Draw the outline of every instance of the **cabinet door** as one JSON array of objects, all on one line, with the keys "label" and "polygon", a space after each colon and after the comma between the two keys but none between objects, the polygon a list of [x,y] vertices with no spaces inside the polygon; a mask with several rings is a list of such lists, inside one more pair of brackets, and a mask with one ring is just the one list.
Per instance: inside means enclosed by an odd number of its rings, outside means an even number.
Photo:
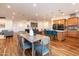
[{"label": "cabinet door", "polygon": [[54,20],[53,23],[54,24],[58,24],[58,20]]},{"label": "cabinet door", "polygon": [[77,38],[79,38],[79,31],[77,31]]},{"label": "cabinet door", "polygon": [[78,19],[78,28],[79,26],[79,17]]},{"label": "cabinet door", "polygon": [[67,23],[66,24],[67,26],[72,25],[77,25],[78,19],[79,18],[69,18],[71,19],[67,19]]},{"label": "cabinet door", "polygon": [[68,36],[73,37],[75,37],[76,39],[77,35],[77,31],[68,31]]},{"label": "cabinet door", "polygon": [[78,27],[77,36],[79,39],[79,17],[78,20]]},{"label": "cabinet door", "polygon": [[68,35],[68,31],[66,30],[64,30],[64,36],[66,37]]},{"label": "cabinet door", "polygon": [[60,19],[62,20],[55,20],[54,19],[53,24],[65,24],[65,19]]},{"label": "cabinet door", "polygon": [[64,24],[65,26],[65,19],[61,20],[59,20],[60,22],[60,24]]}]

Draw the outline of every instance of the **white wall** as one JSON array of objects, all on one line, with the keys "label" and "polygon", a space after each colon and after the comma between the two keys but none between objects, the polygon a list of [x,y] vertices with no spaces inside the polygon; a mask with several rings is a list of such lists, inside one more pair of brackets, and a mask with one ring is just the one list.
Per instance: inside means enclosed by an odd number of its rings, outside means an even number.
[{"label": "white wall", "polygon": [[5,29],[10,30],[10,31],[13,30],[13,21],[11,20],[6,20]]},{"label": "white wall", "polygon": [[20,31],[25,31],[23,30],[27,29],[27,25],[31,26],[30,25],[30,23],[33,22],[37,22],[38,24],[38,29],[51,29],[50,23],[47,21],[29,21],[21,20],[19,21],[14,21],[13,24],[13,29],[15,32]]},{"label": "white wall", "polygon": [[38,23],[38,27],[36,28],[41,29],[51,29],[51,25],[50,27],[51,23],[50,25],[49,21],[29,21],[23,20],[19,20],[15,21],[17,20],[4,19],[0,19],[0,23],[5,23],[5,28],[0,28],[0,31],[5,30],[13,30],[14,32],[23,31],[26,29],[27,29],[27,25],[31,26],[30,25],[30,23],[33,22],[37,22]]},{"label": "white wall", "polygon": [[9,31],[13,30],[13,28],[12,23],[13,25],[12,20],[6,19],[0,19],[0,23],[5,24],[5,27],[3,29],[1,26],[0,31],[1,32],[3,30],[11,30]]},{"label": "white wall", "polygon": [[24,31],[27,27],[27,25],[31,24],[29,22],[20,20],[21,21],[13,21],[13,31],[15,32],[20,31]]},{"label": "white wall", "polygon": [[39,21],[38,24],[38,28],[47,29],[51,29],[51,25],[50,21]]}]

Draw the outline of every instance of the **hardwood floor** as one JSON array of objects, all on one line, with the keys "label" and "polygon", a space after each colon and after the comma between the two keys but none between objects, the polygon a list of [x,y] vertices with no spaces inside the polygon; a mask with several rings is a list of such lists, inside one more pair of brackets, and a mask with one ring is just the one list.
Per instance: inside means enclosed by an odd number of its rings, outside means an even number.
[{"label": "hardwood floor", "polygon": [[60,42],[56,41],[58,42],[52,41],[51,43],[52,51],[53,55],[58,56],[79,56],[79,39],[76,38],[66,37],[64,41]]},{"label": "hardwood floor", "polygon": [[10,56],[11,55],[12,56],[17,55],[15,56],[19,55],[18,47],[16,46],[18,46],[17,39],[14,38],[16,37],[11,37],[9,38],[0,40],[0,45],[2,46],[0,50],[1,52],[2,50],[1,55]]},{"label": "hardwood floor", "polygon": [[[66,37],[64,41],[60,42],[58,41],[52,40],[50,46],[52,47],[50,48],[51,50],[50,49],[51,56],[79,56],[79,39],[76,38]],[[20,47],[19,46],[17,35],[15,33],[14,37],[12,37],[5,39],[0,39],[0,56],[22,56],[22,51]],[[31,50],[29,50],[25,52],[27,56],[32,55],[30,54],[29,53],[30,52],[31,54]],[[28,52],[28,51],[29,51],[29,52]]]}]

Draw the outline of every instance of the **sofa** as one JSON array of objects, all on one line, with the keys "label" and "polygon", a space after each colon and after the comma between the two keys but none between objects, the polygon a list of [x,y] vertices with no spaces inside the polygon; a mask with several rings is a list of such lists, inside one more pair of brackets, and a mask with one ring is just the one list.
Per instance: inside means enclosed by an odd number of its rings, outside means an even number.
[{"label": "sofa", "polygon": [[2,30],[2,35],[4,35],[6,37],[13,37],[13,31],[6,30]]}]

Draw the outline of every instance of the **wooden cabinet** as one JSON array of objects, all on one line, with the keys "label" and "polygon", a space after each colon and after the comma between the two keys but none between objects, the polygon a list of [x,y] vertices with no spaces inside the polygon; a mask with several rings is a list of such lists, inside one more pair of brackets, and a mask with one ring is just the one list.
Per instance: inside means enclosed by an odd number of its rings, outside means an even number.
[{"label": "wooden cabinet", "polygon": [[58,32],[57,37],[58,40],[60,41],[64,40],[64,32]]},{"label": "wooden cabinet", "polygon": [[78,28],[79,26],[79,17],[78,19]]},{"label": "wooden cabinet", "polygon": [[[70,18],[66,20],[66,24],[67,32],[66,36],[77,38],[78,32],[77,30],[73,30],[74,28],[78,26],[78,21],[79,21],[77,17],[73,17],[75,18]],[[69,30],[69,28],[72,28],[72,30]]]},{"label": "wooden cabinet", "polygon": [[62,20],[55,20],[54,19],[53,24],[65,24],[65,19],[60,19]]},{"label": "wooden cabinet", "polygon": [[79,24],[78,23],[78,18],[76,17],[74,18],[70,18],[66,20],[66,26],[75,25]]},{"label": "wooden cabinet", "polygon": [[65,19],[60,19],[62,20],[53,20],[53,29],[56,30],[64,30],[65,26],[64,27],[65,23]]},{"label": "wooden cabinet", "polygon": [[58,20],[53,20],[53,24],[58,24]]},{"label": "wooden cabinet", "polygon": [[[53,24],[64,24],[64,27],[65,25],[67,29],[66,30],[64,33],[65,33],[65,37],[66,36],[72,37],[79,38],[78,34],[79,36],[79,18],[78,17],[74,17],[72,18],[59,20],[55,20],[54,19]],[[78,26],[78,30],[74,28],[77,28]]]},{"label": "wooden cabinet", "polygon": [[77,38],[79,38],[79,31],[77,31]]},{"label": "wooden cabinet", "polygon": [[60,20],[60,24],[65,24],[65,18],[64,20]]},{"label": "wooden cabinet", "polygon": [[77,38],[77,31],[68,31],[67,36]]},{"label": "wooden cabinet", "polygon": [[68,31],[67,30],[64,30],[64,35],[66,38]]}]

